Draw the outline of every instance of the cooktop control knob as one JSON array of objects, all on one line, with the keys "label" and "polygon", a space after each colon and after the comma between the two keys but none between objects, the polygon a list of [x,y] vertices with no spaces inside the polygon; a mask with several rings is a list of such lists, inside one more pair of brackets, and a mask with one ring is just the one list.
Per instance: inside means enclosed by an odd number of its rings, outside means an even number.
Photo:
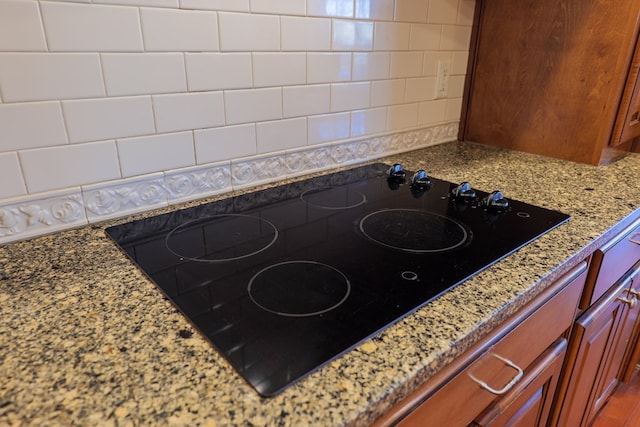
[{"label": "cooktop control knob", "polygon": [[424,170],[419,170],[411,177],[411,184],[412,188],[419,189],[427,189],[431,185],[431,181],[427,174]]},{"label": "cooktop control knob", "polygon": [[472,202],[476,197],[476,192],[472,187],[470,183],[465,181],[461,183],[451,191],[453,199],[457,201],[467,202]]},{"label": "cooktop control knob", "polygon": [[388,179],[393,181],[402,182],[404,181],[406,177],[406,173],[403,168],[401,164],[397,164],[392,165],[388,172]]},{"label": "cooktop control knob", "polygon": [[504,198],[502,191],[494,191],[491,193],[482,200],[481,205],[487,209],[491,211],[498,212],[503,212],[508,209],[509,204],[508,200]]}]

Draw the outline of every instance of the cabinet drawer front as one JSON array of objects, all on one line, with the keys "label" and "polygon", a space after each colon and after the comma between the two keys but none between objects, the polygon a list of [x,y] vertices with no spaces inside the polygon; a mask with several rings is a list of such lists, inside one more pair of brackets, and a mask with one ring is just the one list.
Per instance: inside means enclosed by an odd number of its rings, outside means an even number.
[{"label": "cabinet drawer front", "polygon": [[577,306],[586,277],[586,270],[583,265],[582,272],[545,304],[533,313],[496,343],[493,347],[487,348],[481,356],[455,376],[441,388],[399,422],[400,426],[449,425],[454,426],[469,425],[497,396],[481,386],[477,381],[482,381],[495,390],[504,389],[518,373],[505,360],[512,362],[522,369],[527,369],[532,363],[537,358],[573,324]]},{"label": "cabinet drawer front", "polygon": [[592,304],[608,291],[614,283],[640,259],[640,220],[636,220],[631,226],[626,229],[616,238],[599,249],[594,254],[594,262],[600,262],[600,265],[590,301],[588,305]]},{"label": "cabinet drawer front", "polygon": [[571,338],[569,353],[574,355],[565,368],[564,376],[569,378],[567,389],[560,411],[559,426],[573,427],[587,425],[594,414],[593,410],[597,400],[604,390],[603,376],[611,364],[610,351],[617,339],[616,330],[622,319],[626,306],[619,299],[628,287],[628,282],[623,281],[608,293],[602,301],[592,307],[576,321]]},{"label": "cabinet drawer front", "polygon": [[521,383],[502,398],[495,402],[480,416],[473,423],[473,427],[523,426],[546,425],[548,416],[566,351],[568,341],[562,337],[542,355],[528,371]]}]

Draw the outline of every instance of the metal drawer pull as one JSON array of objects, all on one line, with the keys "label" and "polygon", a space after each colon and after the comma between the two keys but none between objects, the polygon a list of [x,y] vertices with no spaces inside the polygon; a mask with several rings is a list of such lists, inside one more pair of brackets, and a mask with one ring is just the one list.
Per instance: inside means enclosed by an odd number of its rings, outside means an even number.
[{"label": "metal drawer pull", "polygon": [[618,297],[617,300],[618,300],[629,305],[631,307],[629,308],[634,308],[636,306],[637,302],[637,300],[635,296],[632,297],[634,298],[629,299],[621,297]]},{"label": "metal drawer pull", "polygon": [[640,296],[640,291],[634,289],[630,289],[628,292],[633,295],[637,297]]},{"label": "metal drawer pull", "polygon": [[517,373],[513,379],[501,389],[499,390],[494,389],[485,382],[477,378],[471,373],[468,374],[471,379],[475,382],[482,388],[488,391],[493,394],[497,395],[501,395],[505,393],[511,389],[523,376],[523,370],[519,367],[513,362],[505,358],[493,353],[489,354],[498,359],[516,371]]},{"label": "metal drawer pull", "polygon": [[632,243],[640,245],[640,232],[636,232],[638,233],[634,233],[628,240]]}]

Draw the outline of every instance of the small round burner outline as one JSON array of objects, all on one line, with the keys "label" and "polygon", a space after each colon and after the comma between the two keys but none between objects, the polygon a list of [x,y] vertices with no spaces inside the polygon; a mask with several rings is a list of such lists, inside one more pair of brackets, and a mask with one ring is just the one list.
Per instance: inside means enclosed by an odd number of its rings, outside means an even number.
[{"label": "small round burner outline", "polygon": [[[358,224],[360,232],[368,239],[377,244],[391,249],[407,253],[416,254],[435,254],[448,252],[465,245],[472,239],[472,232],[464,225],[453,218],[430,211],[419,209],[395,208],[393,209],[383,209],[369,213],[362,218]],[[443,219],[458,227],[462,232],[462,238],[456,243],[448,247],[433,249],[413,249],[392,245],[375,238],[365,231],[365,226],[363,225],[367,219],[379,214],[385,214],[398,211],[405,212],[415,212],[432,216]]]},{"label": "small round burner outline", "polygon": [[[194,219],[180,224],[169,232],[165,238],[165,245],[168,251],[179,258],[191,261],[205,263],[221,263],[233,261],[251,257],[264,251],[271,247],[277,240],[279,236],[279,232],[276,226],[268,220],[256,216],[240,214],[218,214]],[[178,253],[170,247],[169,240],[177,230],[188,227],[191,224],[199,222],[203,222],[211,219],[222,218],[226,217],[230,217],[251,218],[266,224],[272,228],[273,232],[273,236],[272,240],[262,247],[252,252],[233,257],[214,259],[205,259],[197,258]]]},{"label": "small round burner outline", "polygon": [[[326,313],[333,310],[343,304],[350,295],[352,290],[351,283],[345,274],[336,268],[324,263],[306,260],[295,260],[293,261],[286,261],[273,264],[266,267],[257,272],[250,280],[247,287],[248,296],[255,305],[264,310],[270,313],[286,317],[291,317],[298,318],[315,316]],[[344,284],[346,287],[343,297],[336,303],[324,309],[306,313],[288,313],[272,309],[257,301],[252,292],[252,288],[255,280],[259,275],[273,268],[289,264],[312,264],[321,266],[330,269],[344,279]]]},{"label": "small round burner outline", "polygon": [[333,210],[344,210],[351,209],[364,204],[368,202],[365,194],[356,190],[352,190],[358,192],[362,197],[362,199],[356,203],[346,206],[326,206],[315,204],[304,198],[311,193],[319,193],[326,190],[336,189],[343,188],[340,186],[326,186],[324,187],[315,188],[303,191],[299,196],[302,201],[311,206],[322,209]]}]

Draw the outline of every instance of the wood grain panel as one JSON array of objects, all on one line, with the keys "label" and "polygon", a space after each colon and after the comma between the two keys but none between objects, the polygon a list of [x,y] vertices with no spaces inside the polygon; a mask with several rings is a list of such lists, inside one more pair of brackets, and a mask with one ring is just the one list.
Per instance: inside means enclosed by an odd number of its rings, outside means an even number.
[{"label": "wood grain panel", "polygon": [[[481,2],[478,12],[477,50],[474,55],[471,82],[468,97],[463,139],[585,163],[598,164],[611,136],[633,51],[636,23],[640,4],[639,0],[619,0],[614,8],[608,0],[493,0]],[[617,154],[608,150],[608,156]]]}]

